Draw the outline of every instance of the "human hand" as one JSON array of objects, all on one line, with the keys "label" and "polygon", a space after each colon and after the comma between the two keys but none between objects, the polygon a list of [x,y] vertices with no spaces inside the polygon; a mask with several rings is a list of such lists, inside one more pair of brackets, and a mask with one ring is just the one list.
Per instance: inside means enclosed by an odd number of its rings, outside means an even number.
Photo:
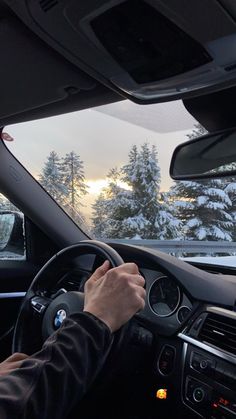
[{"label": "human hand", "polygon": [[84,311],[89,312],[97,317],[105,323],[106,323],[112,332],[116,331],[134,315],[138,311],[144,308],[145,304],[145,299],[146,293],[143,287],[145,283],[144,279],[139,273],[138,266],[134,263],[127,263],[123,264],[118,267],[110,269],[109,261],[105,261],[94,273],[85,284],[85,296]]},{"label": "human hand", "polygon": [[29,356],[23,353],[15,353],[13,354],[2,362],[1,364],[0,362],[0,377],[4,376],[8,374],[14,370],[21,367],[22,362]]}]

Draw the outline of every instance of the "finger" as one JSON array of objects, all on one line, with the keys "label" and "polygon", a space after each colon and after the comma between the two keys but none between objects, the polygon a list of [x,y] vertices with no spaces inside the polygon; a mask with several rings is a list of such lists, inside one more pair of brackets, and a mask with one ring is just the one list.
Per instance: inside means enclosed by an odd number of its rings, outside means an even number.
[{"label": "finger", "polygon": [[121,265],[117,268],[114,269],[120,269],[118,270],[125,271],[126,273],[135,274],[139,274],[139,270],[138,266],[134,263],[125,263]]},{"label": "finger", "polygon": [[138,303],[138,305],[137,312],[143,310],[145,306],[145,298],[139,294],[137,297]]},{"label": "finger", "polygon": [[13,354],[4,361],[5,362],[13,362],[23,360],[29,357],[27,356],[29,355],[22,353],[15,353]]},{"label": "finger", "polygon": [[0,376],[4,376],[4,375],[8,374],[13,371],[20,368],[24,360],[22,360],[20,361],[8,363],[4,363],[4,365],[0,366]]},{"label": "finger", "polygon": [[100,267],[98,267],[89,279],[88,281],[96,281],[105,275],[106,273],[110,268],[110,263],[107,259]]},{"label": "finger", "polygon": [[145,279],[140,275],[134,274],[129,274],[125,272],[121,275],[120,275],[119,279],[124,282],[131,285],[131,284],[135,286],[137,285],[141,287],[144,287],[145,283]]},{"label": "finger", "polygon": [[136,283],[134,284],[141,286],[139,287],[144,287],[145,283],[145,279],[140,275],[133,275],[129,277],[131,278],[133,283]]},{"label": "finger", "polygon": [[138,289],[138,293],[141,298],[145,301],[146,297],[146,292],[144,288],[143,287],[139,287]]}]

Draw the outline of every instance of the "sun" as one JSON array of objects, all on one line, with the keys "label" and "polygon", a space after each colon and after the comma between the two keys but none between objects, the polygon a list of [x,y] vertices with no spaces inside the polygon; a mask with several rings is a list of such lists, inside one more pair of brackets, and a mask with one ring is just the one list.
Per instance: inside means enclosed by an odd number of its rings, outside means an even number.
[{"label": "sun", "polygon": [[90,180],[86,181],[86,183],[89,188],[88,190],[89,194],[98,195],[101,193],[102,189],[108,186],[108,181],[105,179],[96,179],[94,180]]},{"label": "sun", "polygon": [[[108,183],[109,183],[107,179],[92,179],[86,181],[86,185],[90,188],[88,190],[89,194],[93,195],[97,195],[98,196],[102,191],[104,187],[105,189],[108,185]],[[127,190],[129,190],[130,189],[128,185],[124,182],[119,181],[118,184],[121,187]]]}]

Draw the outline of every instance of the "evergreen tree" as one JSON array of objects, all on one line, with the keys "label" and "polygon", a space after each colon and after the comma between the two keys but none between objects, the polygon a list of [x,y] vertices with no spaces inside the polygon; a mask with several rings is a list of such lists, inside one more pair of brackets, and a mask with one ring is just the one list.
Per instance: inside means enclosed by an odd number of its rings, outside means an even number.
[{"label": "evergreen tree", "polygon": [[68,213],[77,224],[84,227],[86,225],[84,217],[80,211],[79,207],[82,206],[81,199],[87,192],[84,175],[83,163],[80,159],[80,156],[73,152],[68,153],[62,160],[55,151],[52,151],[47,158],[39,178],[42,185],[47,191]]},{"label": "evergreen tree", "polygon": [[1,194],[0,195],[0,210],[4,210],[5,209],[6,201],[5,197]]},{"label": "evergreen tree", "polygon": [[94,228],[94,233],[96,237],[105,238],[126,238],[133,235],[131,229],[128,225],[127,219],[130,214],[130,210],[132,205],[131,192],[118,185],[121,180],[121,175],[117,168],[112,168],[107,177],[108,185],[102,192],[93,206],[93,215],[92,220]]},{"label": "evergreen tree", "polygon": [[209,132],[199,123],[195,123],[194,125],[194,129],[190,132],[192,133],[187,134],[187,137],[189,140],[194,139],[205,135]]},{"label": "evergreen tree", "polygon": [[60,169],[63,177],[63,183],[66,189],[69,200],[71,207],[75,209],[77,205],[82,205],[81,199],[87,192],[87,187],[85,183],[84,168],[83,162],[80,158],[80,156],[73,151],[69,152],[62,160],[61,167]]},{"label": "evergreen tree", "polygon": [[[109,182],[108,186],[95,203],[93,208],[94,212],[93,219],[94,231],[99,237],[122,238],[162,239],[176,237],[178,221],[169,213],[167,203],[161,200],[160,187],[160,171],[157,156],[156,148],[145,143],[141,147],[139,151],[135,145],[130,150],[128,163],[122,167],[120,171],[116,169],[111,170],[108,177]],[[119,181],[125,182],[128,186],[128,190],[121,187]],[[98,228],[98,216],[101,220],[101,226]]]},{"label": "evergreen tree", "polygon": [[222,188],[221,180],[217,179],[212,179],[205,181],[182,181],[171,188],[171,193],[175,208],[175,214],[182,222],[182,236],[184,239],[197,240],[221,240],[232,241],[232,234],[233,220],[230,211],[232,203],[227,193]]},{"label": "evergreen tree", "polygon": [[43,167],[42,172],[39,177],[40,182],[49,194],[60,204],[62,203],[65,198],[67,191],[63,184],[63,178],[61,170],[61,166],[60,159],[58,155],[55,151],[51,151]]},{"label": "evergreen tree", "polygon": [[159,216],[161,228],[160,239],[163,240],[171,240],[176,239],[181,240],[182,238],[181,234],[182,228],[182,222],[176,213],[176,209],[172,199],[169,191],[167,192],[161,192],[161,205],[159,213]]},{"label": "evergreen tree", "polygon": [[[132,189],[135,210],[136,214],[130,219],[130,222],[134,221],[136,225],[139,220],[139,228],[137,232],[143,239],[147,238],[149,239],[158,238],[161,230],[159,215],[160,205],[159,198],[160,200],[160,172],[155,145],[151,147],[146,143],[141,146],[141,149],[133,163],[133,173],[130,173],[126,166],[123,167],[124,179]],[[131,157],[135,157],[135,150],[133,150]]]},{"label": "evergreen tree", "polygon": [[[224,179],[208,179],[200,181],[182,181],[176,182],[174,186],[170,188],[169,196],[171,200],[173,213],[176,217],[180,219],[182,223],[181,232],[182,239],[201,240],[225,240],[232,241],[233,218],[231,214],[232,202],[229,196]],[[195,124],[195,128],[188,136],[189,140],[208,133],[200,124]]]},{"label": "evergreen tree", "polygon": [[0,210],[18,211],[19,211],[16,206],[9,201],[4,195],[0,194]]},{"label": "evergreen tree", "polygon": [[155,146],[149,147],[146,142],[141,148],[139,154],[134,146],[129,156],[129,164],[123,167],[124,179],[132,189],[135,214],[128,220],[135,225],[137,230],[136,235],[140,235],[143,239],[172,239],[178,237],[178,233],[180,222],[171,214],[165,194],[160,194],[160,183],[161,179],[157,153]]},{"label": "evergreen tree", "polygon": [[108,225],[107,221],[106,204],[107,201],[105,195],[104,191],[99,194],[99,195],[95,202],[92,206],[93,210],[92,219],[93,230],[92,231],[94,236],[99,239],[107,238],[108,237],[108,233],[107,229]]},{"label": "evergreen tree", "polygon": [[[224,191],[229,197],[232,203],[231,210],[231,214],[233,222],[232,235],[232,240],[236,242],[236,176],[229,176],[231,177],[226,177],[221,181],[224,183],[225,187]],[[226,166],[231,170],[236,170],[236,163],[230,163],[232,164]]]},{"label": "evergreen tree", "polygon": [[87,187],[85,181],[84,170],[84,166],[83,162],[80,158],[80,156],[73,151],[72,151],[63,158],[60,166],[60,170],[64,189],[66,192],[66,198],[63,203],[67,211],[71,216],[75,222],[82,226],[86,222],[79,208],[84,205],[82,203],[82,199],[87,193]]}]

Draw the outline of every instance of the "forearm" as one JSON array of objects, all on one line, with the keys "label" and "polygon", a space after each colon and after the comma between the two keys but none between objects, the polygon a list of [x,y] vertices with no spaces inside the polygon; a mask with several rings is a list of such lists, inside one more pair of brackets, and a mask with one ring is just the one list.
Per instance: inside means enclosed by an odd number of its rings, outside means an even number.
[{"label": "forearm", "polygon": [[109,350],[112,338],[108,328],[90,315],[85,312],[66,320],[59,331],[46,342],[41,351],[24,361],[21,368],[15,371],[5,378],[0,379],[0,419],[33,419],[65,418],[70,409],[81,399],[99,371]]}]

